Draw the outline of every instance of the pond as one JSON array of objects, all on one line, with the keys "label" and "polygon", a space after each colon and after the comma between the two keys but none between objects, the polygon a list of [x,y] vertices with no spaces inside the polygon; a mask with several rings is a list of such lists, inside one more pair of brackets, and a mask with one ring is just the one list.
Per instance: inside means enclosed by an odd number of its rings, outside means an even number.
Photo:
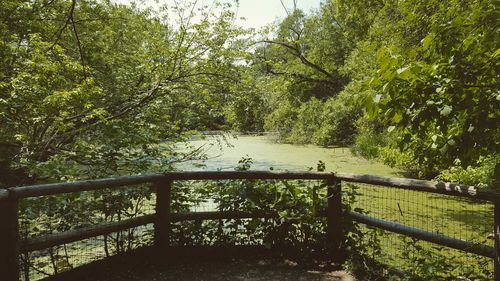
[{"label": "pond", "polygon": [[245,157],[251,158],[253,162],[251,170],[268,170],[272,167],[275,170],[287,170],[294,171],[301,170],[303,171],[312,166],[315,170],[319,160],[324,162],[326,166],[326,171],[333,172],[346,172],[390,176],[397,176],[397,171],[381,163],[367,160],[356,156],[352,154],[349,148],[345,147],[326,148],[313,145],[295,145],[278,143],[274,141],[272,136],[266,136],[242,135],[238,136],[232,135],[210,135],[203,138],[193,139],[188,143],[194,147],[202,147],[206,152],[208,159],[201,161],[192,161],[176,166],[181,170],[233,170],[239,160]]}]

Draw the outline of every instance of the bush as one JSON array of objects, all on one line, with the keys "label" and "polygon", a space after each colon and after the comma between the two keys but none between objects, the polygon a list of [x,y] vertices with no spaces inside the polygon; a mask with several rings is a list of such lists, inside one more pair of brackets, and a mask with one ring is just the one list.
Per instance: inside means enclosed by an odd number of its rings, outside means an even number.
[{"label": "bush", "polygon": [[286,141],[292,143],[301,144],[312,143],[315,132],[321,128],[322,124],[322,120],[321,116],[324,106],[323,102],[315,98],[314,98],[309,101],[301,105],[297,112],[297,119],[294,124],[293,128],[288,137]]},{"label": "bush", "polygon": [[339,96],[340,97],[328,99],[323,105],[323,108],[321,116],[321,120],[319,128],[315,131],[312,137],[312,141],[314,144],[326,146],[327,145],[339,145],[343,146],[353,144],[355,136],[357,132],[357,128],[355,121],[359,118],[361,111],[356,107],[348,104],[346,98]]},{"label": "bush", "polygon": [[376,120],[369,120],[365,118],[360,118],[357,122],[359,134],[355,137],[354,145],[350,148],[353,154],[368,159],[376,159],[393,168],[400,170],[404,176],[416,178],[426,178],[433,177],[434,173],[418,164],[414,160],[414,154],[410,151],[402,151],[396,147],[398,136],[396,132],[389,132],[381,123]]},{"label": "bush", "polygon": [[375,159],[379,157],[382,147],[387,146],[389,141],[389,133],[382,128],[381,124],[375,121],[370,121],[365,118],[361,118],[356,122],[358,133],[355,137],[354,144],[351,148],[352,153],[359,156],[363,157],[367,159]]},{"label": "bush", "polygon": [[297,117],[297,111],[295,107],[287,100],[285,100],[270,114],[266,118],[264,126],[266,131],[276,131],[278,134],[278,139],[282,142],[286,142],[289,135],[290,135]]},{"label": "bush", "polygon": [[228,122],[234,130],[241,132],[263,132],[265,111],[267,106],[261,96],[256,94],[254,95],[248,95],[235,98],[224,110],[225,116]]},{"label": "bush", "polygon": [[302,144],[311,143],[322,146],[337,145],[345,145],[352,144],[357,131],[355,121],[359,118],[361,111],[357,107],[349,105],[345,97],[337,97],[322,101],[314,98],[300,105],[298,109],[289,102],[282,103],[273,113],[269,115],[266,121],[266,130],[278,131],[280,141],[291,143]]},{"label": "bush", "polygon": [[481,156],[476,165],[471,165],[465,168],[461,167],[458,159],[454,165],[447,169],[442,171],[436,178],[436,180],[453,182],[481,187],[487,187],[496,189],[500,189],[499,183],[500,175],[500,154],[496,154],[489,156]]},{"label": "bush", "polygon": [[414,159],[413,153],[409,151],[401,151],[397,148],[395,148],[390,146],[380,147],[379,159],[385,164],[391,167],[399,170],[405,177],[414,178],[428,178],[433,176],[435,172],[426,170],[425,167],[420,166]]}]

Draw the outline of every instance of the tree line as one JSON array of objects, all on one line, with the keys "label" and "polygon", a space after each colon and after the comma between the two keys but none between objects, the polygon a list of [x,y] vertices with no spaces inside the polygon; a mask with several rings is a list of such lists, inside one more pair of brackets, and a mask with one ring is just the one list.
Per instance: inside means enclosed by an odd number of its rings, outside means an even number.
[{"label": "tree line", "polygon": [[8,0],[0,2],[0,182],[3,186],[47,180],[67,180],[171,169],[173,163],[201,156],[202,151],[194,149],[181,154],[174,144],[187,140],[193,132],[203,130],[276,131],[282,143],[312,143],[325,146],[351,146],[354,153],[370,159],[377,159],[400,169],[409,176],[440,179],[495,187],[500,176],[499,158],[500,118],[498,12],[493,0],[421,0],[417,1],[369,0],[324,0],[319,8],[308,14],[295,7],[286,7],[287,17],[261,30],[244,29],[236,25],[238,1],[215,2],[205,6],[190,2],[163,7],[157,10],[115,4],[105,0],[41,0],[35,1]]}]

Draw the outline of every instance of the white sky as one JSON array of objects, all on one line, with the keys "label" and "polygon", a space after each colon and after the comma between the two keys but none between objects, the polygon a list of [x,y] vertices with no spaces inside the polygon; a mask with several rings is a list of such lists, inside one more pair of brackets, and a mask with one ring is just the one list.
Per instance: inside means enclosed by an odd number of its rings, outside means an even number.
[{"label": "white sky", "polygon": [[[279,0],[239,0],[239,5],[237,17],[244,17],[246,21],[238,21],[237,23],[244,27],[258,29],[274,21],[278,18],[283,18],[287,15]],[[297,0],[297,6],[307,13],[313,9],[319,9],[321,0]],[[175,0],[144,0],[146,6],[156,7],[165,4],[171,5],[175,4]],[[293,0],[282,0],[290,11],[293,7]],[[113,2],[126,4],[132,2],[132,0],[112,0]],[[201,5],[210,5],[214,0],[201,0]],[[230,2],[235,3],[235,0],[222,0],[225,2]],[[178,4],[184,2],[183,0],[177,0]]]},{"label": "white sky", "polygon": [[[274,21],[277,18],[283,18],[287,15],[279,0],[239,0],[238,16],[246,18],[246,21],[241,23],[244,27],[259,28]],[[298,8],[302,9],[303,11],[308,12],[312,9],[316,9],[320,7],[321,0],[298,0],[297,3]],[[291,11],[293,7],[293,0],[283,0],[283,2]]]}]

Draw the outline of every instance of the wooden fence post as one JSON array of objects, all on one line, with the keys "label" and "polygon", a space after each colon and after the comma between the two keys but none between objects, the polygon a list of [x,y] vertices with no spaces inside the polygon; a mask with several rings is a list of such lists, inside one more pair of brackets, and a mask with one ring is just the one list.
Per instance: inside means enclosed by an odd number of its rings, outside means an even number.
[{"label": "wooden fence post", "polygon": [[10,197],[6,199],[0,200],[0,279],[8,281],[19,281],[19,238],[18,215],[18,209],[19,203],[18,198]]},{"label": "wooden fence post", "polygon": [[494,240],[495,238],[494,244],[495,250],[494,271],[494,280],[496,281],[500,281],[500,202],[495,200],[494,205]]},{"label": "wooden fence post", "polygon": [[327,210],[326,214],[327,218],[327,230],[326,237],[328,254],[333,257],[334,261],[342,262],[341,257],[342,255],[341,250],[341,246],[343,237],[342,222],[342,202],[341,181],[336,178],[332,177],[327,179]]},{"label": "wooden fence post", "polygon": [[156,211],[154,229],[154,245],[159,254],[165,254],[167,249],[169,245],[170,236],[171,210],[171,192],[172,180],[166,179],[155,183],[156,189]]}]

